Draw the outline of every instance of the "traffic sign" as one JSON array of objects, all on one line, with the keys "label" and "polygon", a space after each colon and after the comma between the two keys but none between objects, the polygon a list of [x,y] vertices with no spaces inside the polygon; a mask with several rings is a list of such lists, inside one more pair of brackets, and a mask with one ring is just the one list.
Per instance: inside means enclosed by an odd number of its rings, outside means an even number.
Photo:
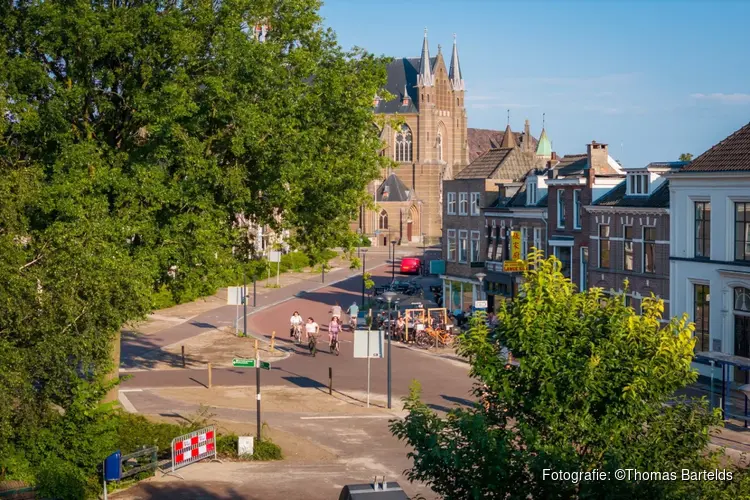
[{"label": "traffic sign", "polygon": [[255,367],[255,359],[251,359],[233,358],[232,363],[233,367],[242,367],[251,368]]},{"label": "traffic sign", "polygon": [[487,300],[476,300],[474,303],[475,310],[476,309],[485,309],[488,307],[488,303]]},{"label": "traffic sign", "polygon": [[267,370],[271,370],[271,366],[269,362],[265,361],[260,361],[260,368]]}]

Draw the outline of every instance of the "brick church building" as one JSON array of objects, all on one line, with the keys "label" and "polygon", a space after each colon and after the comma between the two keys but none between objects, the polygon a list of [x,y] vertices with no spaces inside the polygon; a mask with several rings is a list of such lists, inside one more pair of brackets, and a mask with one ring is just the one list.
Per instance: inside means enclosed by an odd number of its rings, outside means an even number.
[{"label": "brick church building", "polygon": [[422,243],[422,234],[428,243],[439,241],[442,235],[442,180],[451,178],[469,163],[469,143],[467,135],[467,116],[464,101],[465,84],[461,70],[455,36],[449,65],[445,60],[439,44],[436,55],[431,58],[426,29],[421,54],[419,58],[396,58],[387,66],[388,82],[385,90],[395,98],[388,100],[375,96],[373,107],[375,114],[397,116],[404,121],[397,130],[386,124],[380,133],[386,147],[380,154],[391,156],[398,165],[386,172],[368,188],[377,209],[362,208],[355,227],[373,240],[374,245],[381,246],[394,239],[402,244]]}]

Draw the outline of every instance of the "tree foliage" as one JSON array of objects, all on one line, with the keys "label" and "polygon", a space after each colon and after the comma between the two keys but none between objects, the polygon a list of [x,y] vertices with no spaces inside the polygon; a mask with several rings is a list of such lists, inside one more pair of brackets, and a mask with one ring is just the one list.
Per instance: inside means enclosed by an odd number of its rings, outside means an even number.
[{"label": "tree foliage", "polygon": [[689,153],[681,153],[679,157],[679,161],[691,161],[693,158],[693,154]]},{"label": "tree foliage", "polygon": [[[461,339],[459,351],[471,364],[470,375],[477,380],[475,394],[483,402],[472,409],[458,409],[442,419],[421,402],[416,388],[406,400],[407,418],[392,422],[391,431],[414,448],[409,478],[428,482],[433,490],[447,499],[512,498],[675,498],[737,498],[750,492],[747,476],[734,469],[734,481],[681,481],[681,469],[696,471],[720,469],[721,453],[707,450],[712,427],[721,425],[719,413],[710,411],[705,400],[691,401],[674,395],[698,376],[691,366],[693,356],[693,327],[685,316],[660,323],[664,303],[654,297],[644,299],[642,316],[625,305],[623,295],[605,297],[600,288],[578,293],[569,279],[563,277],[558,259],[545,260],[536,252],[530,256],[520,297],[500,308],[498,331],[488,332],[483,313],[473,318],[470,329]],[[676,472],[677,480],[615,480],[616,469],[635,469],[642,472]],[[603,471],[610,480],[576,482],[551,478],[544,470],[570,472]],[[509,365],[502,347],[507,346],[519,363]]]},{"label": "tree foliage", "polygon": [[[318,0],[134,1],[22,1],[0,3],[0,284],[0,471],[13,476],[24,462],[38,465],[54,452],[28,450],[26,438],[49,423],[51,404],[61,409],[64,421],[70,420],[82,379],[97,387],[108,368],[111,340],[124,322],[142,317],[150,310],[152,291],[168,290],[176,296],[204,286],[235,263],[232,250],[243,243],[235,224],[237,213],[274,227],[300,228],[294,232],[295,245],[318,255],[347,235],[347,225],[364,198],[364,188],[377,174],[385,159],[376,154],[381,146],[372,118],[372,97],[385,82],[385,61],[357,49],[347,53],[338,46],[332,31],[322,28]],[[262,21],[271,26],[265,43],[254,39],[251,27]],[[91,451],[91,460],[99,461],[106,446]],[[90,462],[75,464],[90,473]]]}]

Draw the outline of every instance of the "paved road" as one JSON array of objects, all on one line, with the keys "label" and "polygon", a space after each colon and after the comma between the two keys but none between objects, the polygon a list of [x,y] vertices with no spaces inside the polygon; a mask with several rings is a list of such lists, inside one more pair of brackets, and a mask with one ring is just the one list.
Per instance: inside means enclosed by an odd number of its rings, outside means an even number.
[{"label": "paved road", "polygon": [[[305,349],[295,346],[283,337],[288,334],[288,319],[296,309],[305,317],[312,316],[321,324],[327,323],[331,306],[337,303],[345,308],[361,298],[361,277],[353,277],[342,282],[305,293],[279,304],[262,309],[248,318],[248,327],[253,333],[270,341],[271,331],[277,331],[279,337],[278,344],[291,350],[291,356],[273,364],[273,370],[262,372],[262,383],[272,385],[290,385],[300,387],[324,387],[328,385],[328,369],[332,368],[334,388],[340,391],[352,390],[365,391],[367,387],[367,360],[353,358],[352,333],[344,332],[341,336],[341,356],[334,356],[322,351],[314,358]],[[456,404],[464,404],[470,396],[471,381],[467,376],[469,366],[458,361],[453,362],[440,359],[420,350],[394,343],[391,347],[393,407],[398,406],[399,398],[407,394],[411,382],[416,379],[422,384],[424,400],[437,409],[444,410]],[[125,389],[174,386],[193,386],[207,383],[206,370],[177,370],[140,372],[132,373],[132,378],[121,385]],[[234,305],[212,311],[193,319],[190,323],[171,328],[169,332],[157,336],[161,338],[177,339],[196,334],[202,330],[194,325],[231,320],[235,315]],[[227,368],[213,370],[213,385],[255,385],[254,369]],[[387,394],[387,359],[372,359],[371,364],[371,389],[372,393]],[[390,280],[391,269],[386,265],[372,271],[377,282],[384,283]],[[321,347],[327,347],[327,335],[321,337]],[[295,295],[293,290],[287,290],[287,297]],[[184,327],[184,333],[180,333],[180,327]]]}]

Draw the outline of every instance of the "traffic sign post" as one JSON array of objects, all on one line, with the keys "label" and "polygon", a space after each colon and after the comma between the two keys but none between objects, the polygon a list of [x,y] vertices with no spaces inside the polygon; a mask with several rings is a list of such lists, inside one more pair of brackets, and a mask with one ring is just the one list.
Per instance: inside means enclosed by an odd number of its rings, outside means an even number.
[{"label": "traffic sign post", "polygon": [[238,367],[251,368],[255,367],[256,360],[255,359],[251,359],[233,358],[232,363],[233,367]]},{"label": "traffic sign post", "polygon": [[267,370],[270,370],[270,363],[265,361],[260,361],[259,366],[259,368]]}]

